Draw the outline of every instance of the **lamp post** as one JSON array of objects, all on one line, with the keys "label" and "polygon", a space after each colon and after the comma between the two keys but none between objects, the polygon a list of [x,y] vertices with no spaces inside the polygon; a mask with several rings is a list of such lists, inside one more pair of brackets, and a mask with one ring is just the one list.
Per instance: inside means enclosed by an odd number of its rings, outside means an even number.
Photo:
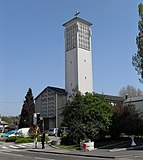
[{"label": "lamp post", "polygon": [[56,95],[56,101],[55,112],[56,124],[56,129],[57,127],[57,92]]}]

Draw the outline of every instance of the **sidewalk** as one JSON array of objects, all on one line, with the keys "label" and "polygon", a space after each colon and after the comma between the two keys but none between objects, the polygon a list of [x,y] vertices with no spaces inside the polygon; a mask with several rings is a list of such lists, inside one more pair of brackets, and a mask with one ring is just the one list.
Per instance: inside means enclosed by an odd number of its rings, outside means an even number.
[{"label": "sidewalk", "polygon": [[143,145],[134,147],[123,148],[109,149],[96,149],[92,151],[73,150],[69,150],[58,148],[53,146],[45,145],[46,146],[45,149],[37,148],[38,149],[32,148],[33,149],[28,149],[28,151],[35,152],[41,152],[45,153],[60,154],[70,155],[81,156],[93,157],[102,158],[106,158],[111,159],[127,157],[140,156],[142,155],[143,158]]}]

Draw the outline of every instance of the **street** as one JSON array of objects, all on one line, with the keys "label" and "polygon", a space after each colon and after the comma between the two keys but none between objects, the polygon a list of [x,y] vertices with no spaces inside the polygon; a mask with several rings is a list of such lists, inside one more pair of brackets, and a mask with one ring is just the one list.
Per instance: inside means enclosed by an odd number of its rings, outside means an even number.
[{"label": "street", "polygon": [[84,159],[89,160],[106,160],[102,158],[93,158],[81,156],[76,156],[70,155],[58,154],[42,153],[36,152],[32,153],[34,152],[24,151],[13,151],[9,152],[5,151],[0,151],[0,160],[26,160],[24,159],[29,160],[74,160],[72,159],[77,160],[86,160]]},{"label": "street", "polygon": [[137,145],[133,150],[133,147],[130,151],[130,149],[123,148],[118,146],[120,148],[106,149],[98,149],[94,151],[89,152],[85,152],[81,150],[67,150],[59,148],[52,147],[47,144],[45,144],[45,149],[41,149],[41,143],[38,143],[38,147],[39,148],[35,149],[34,143],[28,143],[16,144],[11,142],[5,143],[7,142],[0,142],[0,160],[26,160],[24,159],[31,160],[106,160],[104,159],[110,160],[114,160],[112,159],[119,160],[142,160],[143,154],[143,146],[139,146],[140,149],[136,149],[139,147]]},{"label": "street", "polygon": [[95,157],[79,156],[70,155],[58,154],[47,153],[35,152],[24,151],[18,150],[20,151],[0,151],[0,160],[26,160],[24,159],[29,160],[114,160],[112,159],[119,160],[142,160],[142,155],[138,156],[131,157],[117,158],[99,158]]},{"label": "street", "polygon": [[24,159],[31,160],[106,160],[104,159],[110,160],[114,160],[112,159],[119,160],[142,160],[143,155],[143,151],[141,150],[128,150],[118,149],[118,151],[115,151],[115,149],[111,152],[109,152],[109,150],[100,149],[93,152],[89,152],[73,151],[67,151],[61,152],[63,151],[55,149],[47,146],[45,150],[40,149],[35,149],[33,148],[33,144],[17,144],[19,145],[12,143],[1,143],[0,146],[0,160],[26,160]]}]

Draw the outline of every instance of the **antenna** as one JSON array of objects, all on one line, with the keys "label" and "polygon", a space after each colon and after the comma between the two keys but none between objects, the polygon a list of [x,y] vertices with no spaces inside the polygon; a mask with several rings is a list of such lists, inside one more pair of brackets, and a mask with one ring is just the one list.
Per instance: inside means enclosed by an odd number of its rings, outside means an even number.
[{"label": "antenna", "polygon": [[80,13],[79,11],[75,11],[77,12],[73,15],[76,17],[78,17]]}]

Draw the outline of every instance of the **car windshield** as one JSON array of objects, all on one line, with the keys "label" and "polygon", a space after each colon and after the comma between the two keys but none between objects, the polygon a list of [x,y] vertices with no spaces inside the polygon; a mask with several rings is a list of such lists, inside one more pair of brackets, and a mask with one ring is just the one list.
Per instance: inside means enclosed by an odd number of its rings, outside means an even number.
[{"label": "car windshield", "polygon": [[52,129],[49,129],[49,131],[54,131],[53,127]]}]

